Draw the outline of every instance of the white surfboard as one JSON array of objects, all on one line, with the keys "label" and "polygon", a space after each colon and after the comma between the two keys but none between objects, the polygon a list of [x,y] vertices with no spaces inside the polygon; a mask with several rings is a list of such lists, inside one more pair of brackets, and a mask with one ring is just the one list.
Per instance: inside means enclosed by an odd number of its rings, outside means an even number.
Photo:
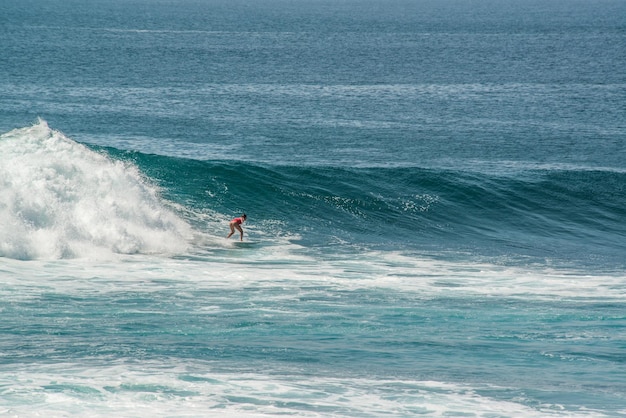
[{"label": "white surfboard", "polygon": [[251,247],[255,246],[259,244],[259,242],[255,241],[233,241],[233,244],[238,247]]}]

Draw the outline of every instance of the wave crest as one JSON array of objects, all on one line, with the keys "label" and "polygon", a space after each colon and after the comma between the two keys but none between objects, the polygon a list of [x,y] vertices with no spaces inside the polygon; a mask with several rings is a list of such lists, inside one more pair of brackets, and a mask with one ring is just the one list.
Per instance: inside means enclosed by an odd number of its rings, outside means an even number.
[{"label": "wave crest", "polygon": [[186,250],[192,229],[164,205],[159,196],[157,188],[147,182],[136,167],[129,163],[113,160],[84,146],[49,128],[46,122],[41,119],[33,126],[14,130],[0,136],[0,256],[19,259],[50,259],[84,257],[98,257],[113,253],[129,254],[136,253],[177,253]]}]

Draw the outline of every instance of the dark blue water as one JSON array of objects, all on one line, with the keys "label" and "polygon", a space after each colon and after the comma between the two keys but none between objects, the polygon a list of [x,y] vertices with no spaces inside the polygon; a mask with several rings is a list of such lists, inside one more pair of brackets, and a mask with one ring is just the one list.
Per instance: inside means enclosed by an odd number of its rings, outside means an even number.
[{"label": "dark blue water", "polygon": [[[480,1],[374,0],[315,1],[129,0],[99,1],[7,1],[0,12],[0,307],[0,415],[18,416],[143,416],[411,416],[415,415],[526,416],[620,416],[626,414],[625,347],[626,245],[626,3],[616,0]],[[247,212],[244,245],[225,240],[230,218]]]}]

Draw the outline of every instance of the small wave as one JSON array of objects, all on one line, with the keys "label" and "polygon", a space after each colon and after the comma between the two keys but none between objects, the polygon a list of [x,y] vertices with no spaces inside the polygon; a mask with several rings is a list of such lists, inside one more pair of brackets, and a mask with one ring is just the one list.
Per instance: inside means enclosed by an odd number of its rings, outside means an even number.
[{"label": "small wave", "polygon": [[33,126],[14,130],[0,136],[0,256],[19,259],[51,259],[85,257],[100,257],[107,254],[160,253],[177,253],[186,250],[191,228],[167,207],[160,197],[158,188],[148,182],[133,164],[114,160],[68,138],[58,131],[50,129],[45,121],[41,119]]}]

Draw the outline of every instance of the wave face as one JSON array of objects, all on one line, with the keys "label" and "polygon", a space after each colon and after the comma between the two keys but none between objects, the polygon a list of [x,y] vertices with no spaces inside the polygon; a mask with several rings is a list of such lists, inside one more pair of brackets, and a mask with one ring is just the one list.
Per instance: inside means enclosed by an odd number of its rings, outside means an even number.
[{"label": "wave face", "polygon": [[125,254],[140,253],[174,253],[184,251],[191,230],[185,221],[168,209],[159,196],[158,188],[150,184],[135,166],[111,159],[69,139],[59,132],[50,129],[45,121],[41,120],[33,126],[12,131],[0,136],[0,256],[26,260],[39,258],[50,259],[102,256],[117,253]]},{"label": "wave face", "polygon": [[625,196],[626,173],[622,171],[580,168],[531,167],[499,174],[413,167],[340,168],[319,166],[301,167],[226,161],[202,161],[109,150],[112,156],[135,164],[163,189],[164,195],[187,209],[186,219],[199,230],[220,236],[228,217],[247,211],[250,226],[256,235],[270,240],[276,237],[292,236],[302,245],[325,251],[394,250],[476,257],[495,258],[500,262],[556,264],[572,267],[619,268],[624,266],[622,254],[626,251]]}]

